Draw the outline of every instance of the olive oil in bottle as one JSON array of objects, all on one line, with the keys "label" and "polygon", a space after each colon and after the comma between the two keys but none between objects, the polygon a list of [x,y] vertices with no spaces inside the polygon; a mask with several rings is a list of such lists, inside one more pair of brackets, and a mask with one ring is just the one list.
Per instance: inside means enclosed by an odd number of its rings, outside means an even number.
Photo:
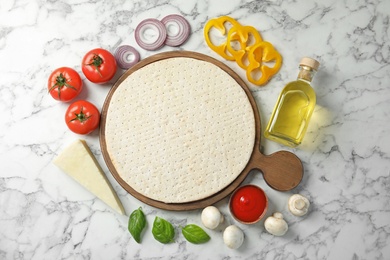
[{"label": "olive oil in bottle", "polygon": [[295,147],[299,145],[302,141],[308,126],[310,118],[316,105],[316,95],[314,90],[310,84],[315,73],[319,66],[319,62],[311,58],[303,58],[299,65],[299,69],[300,69],[297,80],[291,82],[286,85],[280,94],[268,124],[265,130],[264,136],[269,139],[288,146]]}]

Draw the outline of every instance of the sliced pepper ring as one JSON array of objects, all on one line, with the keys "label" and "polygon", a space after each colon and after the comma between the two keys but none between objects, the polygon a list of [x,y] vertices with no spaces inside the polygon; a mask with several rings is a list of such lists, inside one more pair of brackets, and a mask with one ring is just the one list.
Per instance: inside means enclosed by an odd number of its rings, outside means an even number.
[{"label": "sliced pepper ring", "polygon": [[[246,71],[246,75],[248,80],[252,83],[256,85],[262,85],[268,82],[270,78],[278,72],[281,66],[282,62],[282,57],[278,51],[274,47],[271,43],[262,41],[255,45],[251,47],[248,53],[249,66]],[[261,73],[261,75],[257,80],[253,76],[253,72],[258,69]],[[273,67],[270,67],[264,64],[266,62],[275,62]]]},{"label": "sliced pepper ring", "polygon": [[[228,52],[232,55],[239,66],[244,69],[247,69],[248,65],[244,64],[244,59],[251,47],[257,44],[263,40],[260,34],[254,27],[250,26],[245,26],[237,25],[239,26],[234,26],[229,30],[227,38],[227,48]],[[238,41],[240,44],[240,49],[234,49],[232,45],[233,41]],[[253,38],[254,42],[251,42],[251,35]]]},{"label": "sliced pepper ring", "polygon": [[222,35],[227,35],[227,30],[225,26],[225,23],[230,23],[233,27],[236,26],[240,26],[240,24],[234,19],[228,16],[220,16],[222,17],[212,19],[208,21],[205,25],[204,30],[204,34],[205,40],[208,46],[214,51],[224,58],[232,61],[236,59],[233,56],[228,54],[227,47],[227,41],[219,45],[214,45],[211,40],[209,35],[211,28],[215,28],[219,31],[220,31]]}]

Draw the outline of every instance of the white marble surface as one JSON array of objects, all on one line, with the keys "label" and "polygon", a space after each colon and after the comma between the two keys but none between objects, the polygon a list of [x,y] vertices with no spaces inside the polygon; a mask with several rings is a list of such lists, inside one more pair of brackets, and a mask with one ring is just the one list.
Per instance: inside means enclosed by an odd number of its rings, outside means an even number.
[{"label": "white marble surface", "polygon": [[[215,1],[160,1],[154,0],[108,1],[79,0],[65,1],[24,0],[4,0],[0,5],[0,259],[390,259],[390,1],[373,0],[289,1],[247,1],[243,0]],[[283,212],[291,228],[284,237],[275,237],[265,232],[262,222],[252,226],[237,224],[245,231],[245,244],[238,250],[227,249],[222,240],[222,229],[210,231],[211,241],[203,245],[189,244],[178,231],[175,243],[163,245],[154,240],[150,230],[154,217],[159,216],[171,221],[176,227],[190,223],[200,224],[200,210],[188,212],[169,212],[145,205],[126,193],[112,178],[102,158],[97,131],[85,137],[119,195],[128,213],[141,206],[147,215],[148,225],[141,244],[135,243],[127,230],[128,217],[118,215],[54,166],[51,161],[66,146],[80,136],[70,133],[62,120],[68,104],[55,102],[47,93],[46,81],[51,71],[60,66],[75,67],[79,72],[82,55],[94,47],[103,47],[113,52],[121,43],[135,46],[144,58],[156,53],[180,49],[196,51],[223,60],[206,46],[203,37],[203,26],[208,19],[223,15],[231,15],[243,24],[256,26],[265,40],[272,42],[285,58],[279,74],[263,89],[250,85],[260,110],[263,126],[268,119],[275,101],[284,84],[296,78],[299,59],[306,55],[320,59],[321,67],[313,82],[318,96],[318,104],[305,141],[299,148],[291,149],[262,139],[262,146],[266,154],[282,149],[293,151],[302,159],[305,169],[303,182],[295,190],[285,193],[274,191],[265,184],[260,173],[254,172],[244,182],[258,184],[265,189],[271,201],[269,213],[277,210]],[[154,52],[144,51],[136,45],[133,33],[137,24],[146,18],[160,18],[173,13],[183,14],[189,21],[193,30],[189,41],[179,48],[166,47]],[[300,193],[307,196],[313,204],[310,213],[304,218],[293,217],[286,209],[287,198],[293,193]],[[111,84],[97,85],[88,82],[81,73],[85,84],[81,97],[89,100],[101,108]],[[226,199],[216,204],[225,215],[227,224],[236,223],[229,214]],[[243,71],[231,62],[223,61],[243,76]]]}]

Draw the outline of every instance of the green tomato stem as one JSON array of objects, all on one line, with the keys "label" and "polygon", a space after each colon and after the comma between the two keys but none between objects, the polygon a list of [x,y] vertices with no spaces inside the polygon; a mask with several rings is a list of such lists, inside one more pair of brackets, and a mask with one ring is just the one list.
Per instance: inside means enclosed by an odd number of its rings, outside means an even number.
[{"label": "green tomato stem", "polygon": [[102,58],[97,54],[94,54],[90,63],[89,63],[85,65],[92,66],[93,66],[96,70],[100,76],[101,77],[103,77],[101,73],[99,68],[104,62]]},{"label": "green tomato stem", "polygon": [[77,91],[77,89],[68,83],[66,78],[61,72],[56,78],[56,83],[50,88],[48,92],[50,93],[52,90],[57,89],[59,99],[61,100],[61,90],[64,86],[74,90]]},{"label": "green tomato stem", "polygon": [[83,112],[83,108],[82,106],[79,115],[78,113],[74,113],[75,117],[74,118],[70,120],[70,122],[75,121],[76,121],[76,120],[81,122],[82,123],[88,120],[92,115],[90,116],[85,116],[87,115]]}]

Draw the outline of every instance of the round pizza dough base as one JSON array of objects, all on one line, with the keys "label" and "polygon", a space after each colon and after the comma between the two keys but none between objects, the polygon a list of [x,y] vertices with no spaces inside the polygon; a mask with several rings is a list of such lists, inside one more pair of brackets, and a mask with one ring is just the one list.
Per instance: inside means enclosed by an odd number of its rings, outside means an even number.
[{"label": "round pizza dough base", "polygon": [[182,203],[196,201],[210,196],[220,191],[231,183],[243,170],[251,157],[255,140],[255,119],[251,104],[243,88],[226,72],[212,63],[192,58],[176,57],[153,62],[133,72],[116,88],[111,98],[107,111],[105,130],[107,152],[119,176],[136,191],[149,198],[166,203]]}]

